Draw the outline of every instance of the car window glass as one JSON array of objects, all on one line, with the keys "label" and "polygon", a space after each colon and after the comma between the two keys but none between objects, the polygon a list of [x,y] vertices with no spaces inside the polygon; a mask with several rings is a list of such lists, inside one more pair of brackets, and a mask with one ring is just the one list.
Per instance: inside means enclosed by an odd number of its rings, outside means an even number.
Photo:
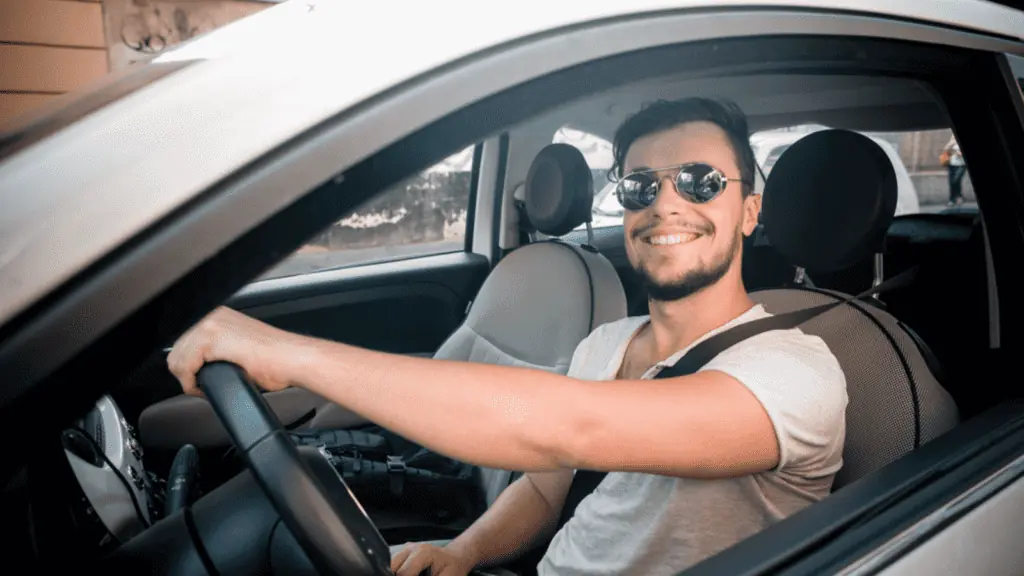
[{"label": "car window glass", "polygon": [[[897,215],[938,212],[953,208],[960,210],[977,210],[974,193],[965,162],[955,153],[959,149],[950,129],[937,130],[894,132],[861,132],[880,145],[892,161],[898,184]],[[758,132],[750,136],[755,158],[768,178],[782,152],[797,141],[808,134],[828,127],[808,124]],[[943,151],[948,149],[952,153],[948,163],[943,157]],[[762,192],[764,187],[759,184],[757,192]]]},{"label": "car window glass", "polygon": [[261,278],[268,279],[348,266],[460,251],[465,249],[469,200],[474,149],[473,145],[379,194],[317,235]]}]

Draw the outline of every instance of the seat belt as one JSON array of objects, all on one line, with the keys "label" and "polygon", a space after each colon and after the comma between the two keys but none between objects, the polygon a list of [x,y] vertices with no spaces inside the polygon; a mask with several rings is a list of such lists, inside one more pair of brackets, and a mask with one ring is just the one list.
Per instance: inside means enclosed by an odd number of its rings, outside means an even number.
[{"label": "seat belt", "polygon": [[[903,287],[910,284],[920,268],[919,264],[855,296],[849,296],[831,303],[763,318],[740,324],[713,336],[696,345],[672,366],[667,367],[657,374],[654,379],[672,378],[694,374],[720,353],[750,337],[773,330],[791,329],[833,309],[851,302]],[[575,474],[562,509],[556,530],[560,530],[572,517],[581,501],[596,489],[607,475],[607,471],[577,470]]]}]

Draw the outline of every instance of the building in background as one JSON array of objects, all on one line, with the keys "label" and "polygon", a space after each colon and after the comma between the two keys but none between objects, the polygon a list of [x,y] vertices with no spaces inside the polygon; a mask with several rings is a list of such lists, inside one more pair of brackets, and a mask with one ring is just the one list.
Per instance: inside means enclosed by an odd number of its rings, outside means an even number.
[{"label": "building in background", "polygon": [[0,0],[0,127],[65,93],[87,86],[110,73],[134,66],[144,65],[169,47],[271,6],[275,2],[236,0]]}]

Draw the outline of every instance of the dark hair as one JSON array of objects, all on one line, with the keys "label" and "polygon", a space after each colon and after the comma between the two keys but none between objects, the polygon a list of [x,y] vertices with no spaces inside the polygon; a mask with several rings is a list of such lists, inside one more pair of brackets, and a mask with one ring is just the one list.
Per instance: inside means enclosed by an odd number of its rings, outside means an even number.
[{"label": "dark hair", "polygon": [[683,124],[702,121],[713,123],[722,129],[728,137],[740,169],[740,177],[744,182],[742,189],[744,197],[752,193],[755,179],[755,159],[750,143],[746,116],[736,104],[730,100],[693,97],[672,101],[660,100],[647,105],[626,119],[615,133],[613,147],[614,162],[608,178],[622,178],[624,162],[629,149],[636,140]]}]

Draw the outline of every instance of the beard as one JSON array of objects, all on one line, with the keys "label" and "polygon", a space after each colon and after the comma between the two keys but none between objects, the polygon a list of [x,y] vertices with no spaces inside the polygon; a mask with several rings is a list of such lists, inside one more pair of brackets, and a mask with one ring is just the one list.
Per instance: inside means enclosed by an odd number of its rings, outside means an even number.
[{"label": "beard", "polygon": [[671,302],[683,299],[717,283],[728,271],[736,258],[742,233],[738,231],[732,237],[731,243],[721,256],[707,264],[703,264],[686,272],[677,278],[667,281],[656,280],[642,263],[633,265],[633,270],[638,274],[647,293],[649,300],[663,302]]}]

